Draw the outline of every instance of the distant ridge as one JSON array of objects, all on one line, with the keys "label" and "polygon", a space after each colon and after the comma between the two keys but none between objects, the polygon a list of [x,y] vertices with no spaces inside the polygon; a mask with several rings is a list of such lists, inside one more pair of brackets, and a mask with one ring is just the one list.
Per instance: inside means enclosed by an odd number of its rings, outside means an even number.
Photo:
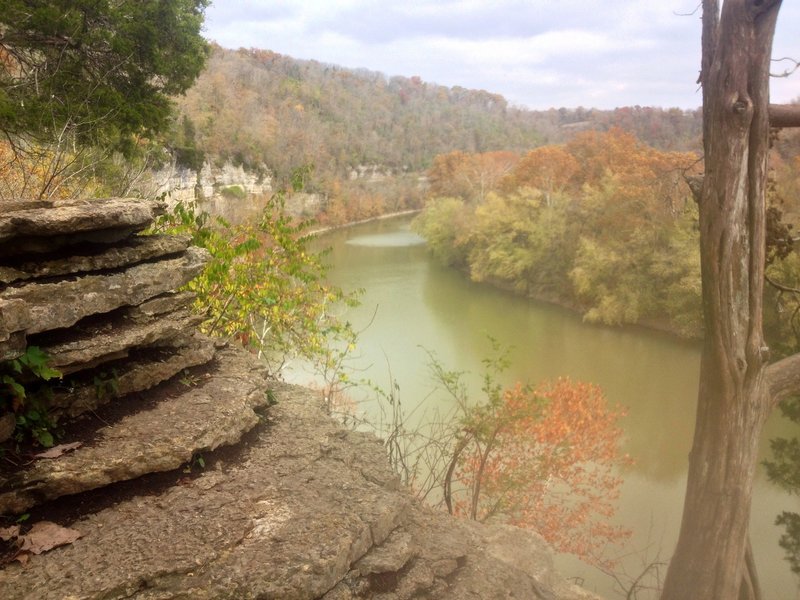
[{"label": "distant ridge", "polygon": [[509,150],[521,153],[539,145],[564,141],[577,131],[588,128],[604,130],[617,126],[629,131],[646,143],[662,149],[689,149],[698,146],[701,124],[700,111],[638,107],[628,107],[609,111],[581,108],[532,111],[510,105],[503,96],[484,91],[426,83],[418,77],[389,76],[364,69],[348,69],[316,61],[299,60],[267,50],[251,49],[229,50],[214,46],[206,69],[186,95],[177,100],[181,116],[175,127],[175,147],[201,150],[204,156],[218,162],[228,159],[256,170],[264,167],[287,181],[294,169],[313,164],[317,175],[343,176],[358,165],[380,165],[399,171],[417,171],[427,168],[435,155],[456,150],[471,152]]}]

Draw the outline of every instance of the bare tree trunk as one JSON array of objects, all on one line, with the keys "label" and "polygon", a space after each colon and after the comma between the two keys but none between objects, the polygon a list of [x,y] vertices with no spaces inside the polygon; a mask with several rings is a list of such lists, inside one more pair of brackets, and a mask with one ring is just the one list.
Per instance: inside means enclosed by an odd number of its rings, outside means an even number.
[{"label": "bare tree trunk", "polygon": [[720,16],[718,0],[703,0],[703,53],[701,79],[703,91],[705,172],[700,203],[701,262],[706,335],[702,355],[697,415],[680,536],[665,582],[662,600],[735,600],[759,598],[757,579],[750,560],[745,562],[752,491],[759,438],[771,405],[766,371],[768,352],[763,339],[762,310],[765,240],[765,201],[769,123],[769,65],[774,28],[781,0],[725,0]]}]

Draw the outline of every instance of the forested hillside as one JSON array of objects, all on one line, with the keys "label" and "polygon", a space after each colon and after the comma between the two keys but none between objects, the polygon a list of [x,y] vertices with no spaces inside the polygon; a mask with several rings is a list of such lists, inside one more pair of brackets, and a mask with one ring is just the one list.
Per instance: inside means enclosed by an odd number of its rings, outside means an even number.
[{"label": "forested hillside", "polygon": [[443,87],[414,77],[389,76],[365,70],[351,70],[319,62],[298,60],[266,50],[249,49],[231,50],[214,47],[206,68],[194,86],[178,102],[181,115],[175,126],[175,145],[184,156],[195,157],[194,147],[214,161],[229,159],[255,169],[268,169],[281,182],[289,182],[293,173],[313,165],[312,182],[320,183],[335,176],[345,176],[357,165],[378,165],[396,171],[416,172],[429,167],[434,156],[455,150],[477,153],[500,150],[523,153],[541,144],[563,142],[582,129],[606,130],[616,125],[634,133],[639,139],[658,148],[683,150],[697,147],[700,130],[700,111],[636,107],[605,111],[578,108],[531,111],[509,105],[502,96],[481,90]]}]

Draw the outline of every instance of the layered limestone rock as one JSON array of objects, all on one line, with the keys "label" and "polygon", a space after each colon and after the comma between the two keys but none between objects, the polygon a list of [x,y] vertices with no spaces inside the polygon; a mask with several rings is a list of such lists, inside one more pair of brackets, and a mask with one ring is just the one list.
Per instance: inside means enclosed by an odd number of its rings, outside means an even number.
[{"label": "layered limestone rock", "polygon": [[428,599],[507,599],[588,600],[596,597],[572,585],[555,573],[545,543],[535,534],[507,526],[490,526],[456,519],[418,503],[399,483],[388,465],[381,443],[370,435],[346,430],[323,414],[318,397],[307,389],[275,383],[272,390],[276,401],[258,435],[239,457],[223,458],[201,476],[153,494],[133,497],[70,524],[83,536],[70,545],[30,559],[25,567],[13,563],[0,572],[0,586],[6,600],[79,598],[86,599],[268,598],[277,600]]},{"label": "layered limestone rock", "polygon": [[128,415],[111,425],[105,426],[94,434],[91,445],[83,446],[55,460],[39,460],[4,483],[0,490],[0,513],[20,513],[44,501],[105,486],[113,482],[131,479],[150,473],[173,470],[190,461],[195,454],[237,442],[243,434],[256,425],[259,419],[255,410],[267,404],[268,400],[264,387],[263,367],[241,352],[223,351],[217,353],[216,363],[203,379],[186,383],[186,389],[178,396],[167,397],[153,407]]},{"label": "layered limestone rock", "polygon": [[120,268],[135,263],[181,253],[187,249],[189,244],[189,236],[175,236],[154,235],[148,236],[133,237],[119,244],[109,247],[95,247],[93,253],[86,247],[65,259],[61,258],[42,260],[38,257],[35,261],[21,262],[13,266],[0,266],[0,284],[8,284],[23,280],[67,275]]},{"label": "layered limestone rock", "polygon": [[73,201],[7,202],[0,205],[0,256],[20,255],[27,252],[44,253],[82,242],[106,244],[117,242],[147,227],[152,221],[154,215],[163,210],[163,205],[136,199],[117,199]]},{"label": "layered limestone rock", "polygon": [[[150,179],[153,195],[165,194],[170,204],[196,202],[200,209],[212,215],[221,217],[234,225],[258,219],[272,190],[272,180],[264,165],[255,173],[229,163],[217,167],[206,162],[199,173],[193,170],[173,164],[151,174]],[[229,193],[235,188],[238,193]],[[243,193],[247,198],[239,197]]]},{"label": "layered limestone rock", "polygon": [[[200,272],[208,256],[205,251],[189,246],[188,237],[142,236],[136,234],[150,225],[163,208],[162,204],[135,199],[112,199],[100,201],[5,203],[0,209],[0,359],[7,360],[22,356],[28,346],[39,346],[51,359],[51,366],[61,371],[65,378],[47,396],[51,418],[64,414],[75,416],[129,392],[141,391],[158,384],[184,369],[211,360],[214,346],[194,333],[197,319],[186,311],[192,296],[172,293]],[[0,423],[7,423],[9,406],[0,406]],[[0,443],[12,434],[2,426]]]}]

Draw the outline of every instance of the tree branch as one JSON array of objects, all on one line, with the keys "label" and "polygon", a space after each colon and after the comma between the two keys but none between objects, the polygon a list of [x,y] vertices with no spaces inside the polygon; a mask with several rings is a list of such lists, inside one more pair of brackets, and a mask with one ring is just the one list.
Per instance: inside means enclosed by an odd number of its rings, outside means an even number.
[{"label": "tree branch", "polygon": [[786,78],[792,75],[800,67],[800,63],[796,60],[789,57],[785,57],[778,59],[772,59],[773,64],[774,63],[786,61],[793,63],[793,67],[785,69],[782,73],[770,73],[770,77],[779,78]]},{"label": "tree branch", "polygon": [[782,292],[792,293],[800,295],[800,289],[784,285],[774,281],[765,275],[764,280],[770,285]]},{"label": "tree branch", "polygon": [[789,104],[783,105],[769,104],[769,121],[771,127],[781,128],[800,127],[800,104]]},{"label": "tree branch", "polygon": [[769,365],[766,369],[765,375],[767,380],[772,405],[774,406],[789,396],[800,392],[800,353],[796,353]]}]

